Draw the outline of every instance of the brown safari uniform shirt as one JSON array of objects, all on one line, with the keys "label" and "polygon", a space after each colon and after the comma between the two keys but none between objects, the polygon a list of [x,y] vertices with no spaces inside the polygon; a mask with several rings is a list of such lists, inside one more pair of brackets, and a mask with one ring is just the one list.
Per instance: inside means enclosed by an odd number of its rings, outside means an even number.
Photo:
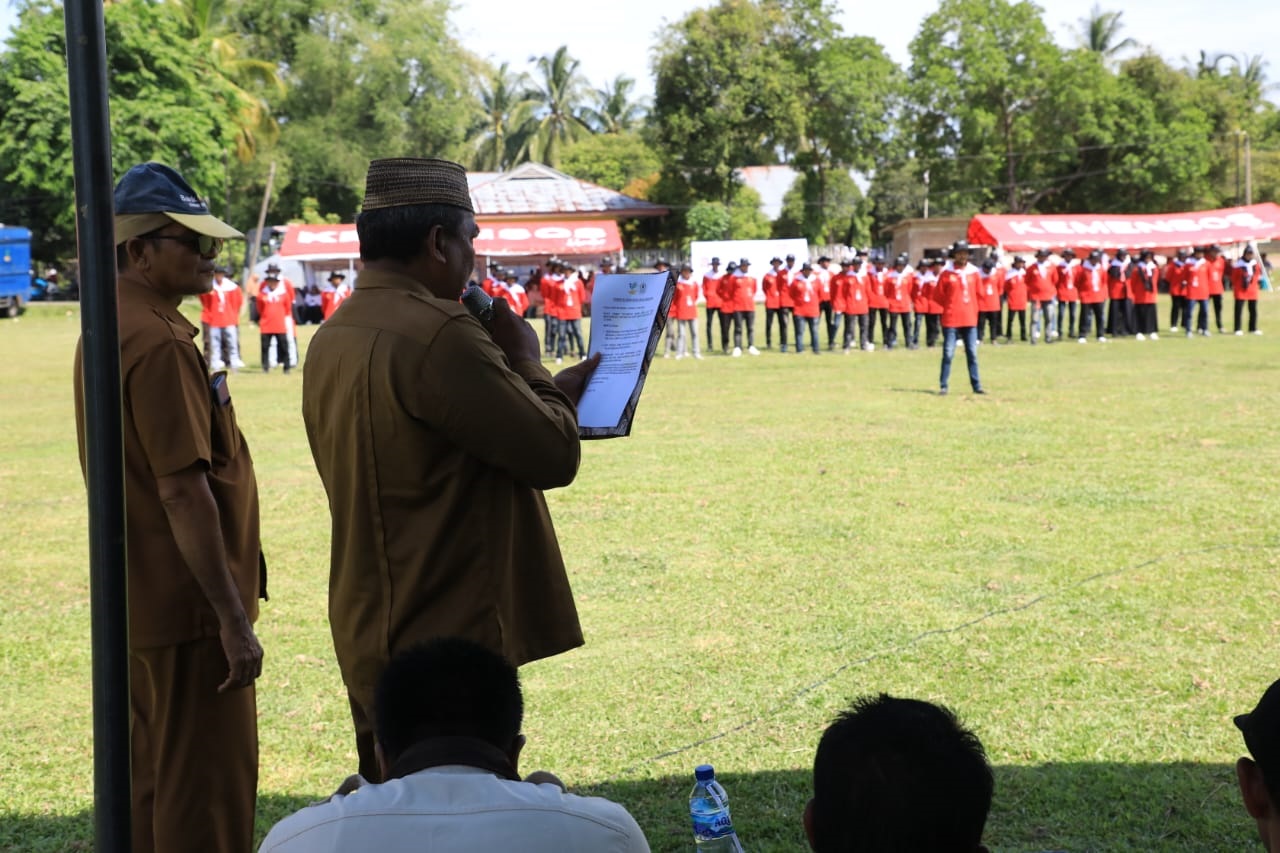
[{"label": "brown safari uniform shirt", "polygon": [[519,665],[582,645],[583,640],[567,576],[542,490],[569,484],[581,459],[575,408],[540,364],[526,361],[511,365],[483,327],[458,302],[436,298],[420,283],[398,274],[365,270],[351,296],[317,332],[309,348],[304,373],[303,414],[314,459],[328,495],[332,524],[329,616],[338,661],[352,700],[371,710],[375,684],[392,655],[410,645],[438,636],[462,636],[481,643]]},{"label": "brown safari uniform shirt", "polygon": [[[253,842],[257,776],[256,690],[253,686],[217,693],[228,672],[217,617],[179,550],[159,495],[157,478],[202,465],[216,504],[229,568],[248,619],[257,619],[259,594],[265,595],[265,568],[261,572],[258,496],[252,460],[229,397],[214,395],[204,359],[194,341],[197,329],[180,314],[173,301],[124,278],[118,287],[127,543],[130,658],[132,849],[136,852],[182,850],[186,853],[243,853]],[[78,343],[74,368],[76,420],[82,470],[86,463],[82,352]]]},{"label": "brown safari uniform shirt", "polygon": [[[210,487],[217,503],[229,567],[249,620],[257,620],[259,594],[265,592],[261,580],[258,496],[251,454],[239,429],[229,398],[224,406],[214,399],[206,365],[194,338],[198,331],[166,297],[123,279],[119,284],[119,326],[121,357],[130,647],[136,649],[173,645],[219,634],[219,624],[215,613],[181,555],[159,496],[157,478],[200,464],[207,468]],[[78,341],[74,364],[75,410],[81,469],[87,477],[81,345]]]}]

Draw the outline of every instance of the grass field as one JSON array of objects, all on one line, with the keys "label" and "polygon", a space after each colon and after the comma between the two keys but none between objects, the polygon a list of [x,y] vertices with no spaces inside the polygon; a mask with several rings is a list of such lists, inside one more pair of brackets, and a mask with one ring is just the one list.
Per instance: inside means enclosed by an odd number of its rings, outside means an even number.
[{"label": "grass field", "polygon": [[[1273,336],[981,348],[986,398],[969,395],[961,355],[949,398],[937,397],[938,350],[655,362],[629,439],[588,443],[576,483],[548,495],[588,639],[585,648],[523,668],[529,741],[521,768],[555,770],[575,789],[616,798],[634,813],[657,851],[688,849],[687,796],[695,764],[714,762],[732,798],[735,823],[749,851],[803,850],[800,822],[814,747],[825,724],[852,696],[880,691],[944,702],[978,731],[996,768],[996,797],[986,837],[993,850],[1249,850],[1258,846],[1235,787],[1232,765],[1244,746],[1229,718],[1250,708],[1280,672],[1275,418],[1280,410],[1280,327]],[[80,317],[55,304],[0,324],[0,679],[0,850],[45,851],[91,849],[92,761],[85,494],[76,459],[69,370]],[[230,385],[257,464],[272,594],[258,626],[268,659],[259,686],[261,765],[258,838],[282,815],[329,792],[356,763],[326,621],[327,509],[301,427],[300,377],[244,371]],[[245,359],[256,364],[257,333],[245,325]],[[1280,316],[1280,302],[1264,297],[1261,320]]]}]

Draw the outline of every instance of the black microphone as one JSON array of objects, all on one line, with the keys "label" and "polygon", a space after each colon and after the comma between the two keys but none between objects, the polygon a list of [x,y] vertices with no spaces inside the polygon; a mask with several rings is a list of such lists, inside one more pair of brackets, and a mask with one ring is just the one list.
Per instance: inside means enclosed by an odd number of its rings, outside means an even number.
[{"label": "black microphone", "polygon": [[480,287],[473,283],[468,285],[461,295],[461,302],[472,315],[485,324],[492,320],[494,312],[493,299]]}]

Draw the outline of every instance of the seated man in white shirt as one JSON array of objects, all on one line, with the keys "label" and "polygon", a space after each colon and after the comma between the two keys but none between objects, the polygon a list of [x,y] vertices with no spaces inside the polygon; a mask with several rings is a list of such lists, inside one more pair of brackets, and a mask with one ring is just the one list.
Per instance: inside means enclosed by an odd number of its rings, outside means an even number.
[{"label": "seated man in white shirt", "polygon": [[524,706],[516,670],[502,657],[470,641],[450,637],[420,645],[393,659],[381,678],[375,698],[377,755],[385,783],[360,785],[347,794],[348,784],[327,801],[301,810],[276,824],[265,839],[259,853],[288,853],[363,850],[391,853],[402,851],[486,851],[498,849],[529,851],[649,851],[648,843],[636,822],[623,807],[606,799],[568,794],[553,775],[538,772],[522,782],[515,767],[526,738],[520,733]]}]

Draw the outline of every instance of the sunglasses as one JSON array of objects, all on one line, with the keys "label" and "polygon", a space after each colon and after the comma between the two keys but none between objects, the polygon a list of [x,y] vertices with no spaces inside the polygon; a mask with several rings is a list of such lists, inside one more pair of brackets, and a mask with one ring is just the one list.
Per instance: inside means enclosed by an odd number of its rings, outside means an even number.
[{"label": "sunglasses", "polygon": [[223,239],[201,234],[190,234],[181,236],[161,235],[148,235],[147,239],[164,240],[169,240],[180,243],[192,251],[202,256],[215,256],[221,253],[224,243]]}]

